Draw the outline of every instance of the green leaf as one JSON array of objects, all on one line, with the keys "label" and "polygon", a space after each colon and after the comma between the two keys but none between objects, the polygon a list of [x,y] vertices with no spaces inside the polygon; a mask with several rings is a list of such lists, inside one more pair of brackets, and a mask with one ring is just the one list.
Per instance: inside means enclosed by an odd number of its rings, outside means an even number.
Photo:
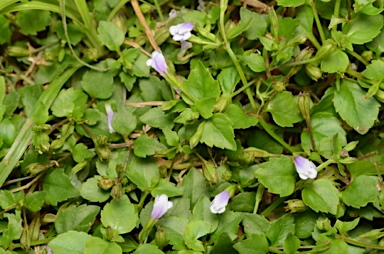
[{"label": "green leaf", "polygon": [[123,104],[118,107],[118,111],[114,114],[114,116],[112,120],[112,126],[114,130],[118,133],[122,135],[127,136],[134,131],[137,125],[137,120],[135,115],[128,110],[126,108]]},{"label": "green leaf", "polygon": [[49,242],[48,246],[49,246],[52,251],[56,254],[69,254],[67,253],[76,254],[83,254],[85,250],[86,246],[86,242],[90,240],[93,237],[83,232],[69,231],[69,232],[62,234],[58,235],[56,238]]},{"label": "green leaf", "polygon": [[204,251],[205,249],[201,241],[197,240],[199,238],[206,235],[211,232],[211,223],[208,221],[197,220],[199,221],[192,221],[187,225],[186,230],[184,236],[185,244],[190,248],[197,251]]},{"label": "green leaf", "polygon": [[321,63],[320,67],[323,72],[334,73],[341,72],[345,72],[349,64],[350,64],[348,56],[346,53],[339,49],[335,49],[321,61]]},{"label": "green leaf", "polygon": [[295,254],[298,249],[299,249],[300,245],[300,240],[294,235],[290,233],[289,233],[286,238],[284,242],[284,253],[289,254]]},{"label": "green leaf", "polygon": [[278,194],[283,197],[289,195],[293,193],[296,181],[295,177],[296,171],[291,157],[283,156],[279,158],[272,158],[267,162],[250,167],[255,169],[255,175],[266,188],[272,193]]},{"label": "green leaf", "polygon": [[13,214],[8,213],[4,214],[4,217],[8,219],[8,223],[6,228],[5,229],[2,233],[2,247],[7,248],[13,240],[19,240],[23,230],[23,228],[21,224],[22,222],[20,212],[15,213],[17,214]]},{"label": "green leaf", "polygon": [[43,182],[43,189],[46,193],[45,199],[47,204],[51,205],[56,206],[58,202],[64,201],[68,199],[79,195],[79,191],[72,185],[69,177],[60,169],[56,168],[49,171],[45,176]]},{"label": "green leaf", "polygon": [[224,114],[220,113],[215,113],[210,119],[206,120],[201,124],[205,124],[204,125],[201,137],[200,142],[204,143],[210,147],[218,147],[223,149],[236,150],[236,143],[234,139],[234,132],[232,127],[232,123]]},{"label": "green leaf", "polygon": [[156,186],[159,180],[160,176],[159,169],[158,169],[156,160],[151,157],[146,159],[142,159],[131,155],[130,160],[127,167],[126,174],[127,176],[140,190],[145,191],[150,190]]},{"label": "green leaf", "polygon": [[351,183],[342,193],[342,199],[345,204],[352,207],[357,208],[363,207],[370,203],[375,203],[378,201],[379,191],[376,186],[378,184],[377,177],[373,177],[364,175],[360,175],[355,178]]},{"label": "green leaf", "polygon": [[37,35],[37,32],[44,30],[50,23],[51,21],[50,11],[40,10],[22,10],[16,13],[16,23],[20,28],[20,32],[26,35]]},{"label": "green leaf", "polygon": [[360,218],[357,218],[352,221],[345,222],[338,220],[336,222],[334,226],[338,230],[341,235],[347,236],[348,234],[347,232],[352,230],[356,228],[360,221]]},{"label": "green leaf", "polygon": [[106,204],[101,212],[101,221],[104,226],[108,228],[108,226],[117,231],[118,234],[123,234],[131,232],[135,227],[138,220],[139,220],[137,211],[134,206],[126,195],[124,195],[118,200],[113,200],[107,204]]},{"label": "green leaf", "polygon": [[351,81],[343,80],[341,85],[340,90],[335,92],[334,103],[335,108],[343,120],[344,120],[360,134],[366,134],[373,125],[378,116],[380,104],[373,97],[369,98],[365,98],[365,93],[363,89],[357,84]]},{"label": "green leaf", "polygon": [[268,26],[267,22],[263,17],[262,15],[258,13],[253,11],[249,11],[248,9],[244,9],[243,18],[247,15],[253,16],[252,17],[252,21],[249,26],[244,32],[244,36],[248,39],[251,40],[255,40],[265,35]]},{"label": "green leaf", "polygon": [[380,60],[372,60],[371,64],[369,64],[363,72],[362,71],[363,76],[369,79],[375,80],[378,81],[382,81],[384,78],[384,73],[381,71],[384,70],[384,61]]},{"label": "green leaf", "polygon": [[89,150],[87,146],[86,146],[82,143],[78,144],[76,144],[76,145],[73,149],[73,159],[78,163],[80,163],[87,159],[92,157],[94,154],[95,153],[90,150]]},{"label": "green leaf", "polygon": [[54,223],[55,224],[55,228],[58,234],[64,233],[71,230],[78,231],[86,232],[87,233],[90,229],[96,218],[96,217],[100,210],[99,206],[90,205],[88,206],[84,204],[77,207],[76,206],[72,206],[65,208],[60,209],[57,215],[56,219]]},{"label": "green leaf", "polygon": [[[81,41],[84,36],[84,33],[82,29],[77,25],[73,23],[68,23],[67,26],[69,40],[72,45],[76,45],[77,44]],[[56,22],[55,27],[55,31],[60,39],[64,41],[67,41],[67,39],[65,35],[63,26],[61,20],[60,20]]]},{"label": "green leaf", "polygon": [[5,210],[15,205],[16,205],[17,202],[13,193],[7,190],[0,190],[0,207]]},{"label": "green leaf", "polygon": [[266,232],[270,225],[270,222],[265,218],[260,215],[256,214],[246,213],[242,222],[244,229],[245,235],[246,233],[247,238],[253,235],[265,235]]},{"label": "green leaf", "polygon": [[289,234],[294,234],[295,232],[294,217],[290,214],[285,214],[285,215],[276,220],[272,222],[266,233],[268,238],[271,243],[271,246],[282,246],[284,243],[286,239]]},{"label": "green leaf", "polygon": [[112,51],[116,51],[118,52],[120,51],[120,47],[123,43],[125,38],[125,35],[123,31],[115,24],[111,22],[101,20],[99,24],[97,31],[98,31],[98,37],[103,44],[109,49]]},{"label": "green leaf", "polygon": [[134,254],[164,254],[164,252],[158,249],[158,247],[154,245],[148,244],[142,244],[144,245],[140,245],[133,253]]},{"label": "green leaf", "polygon": [[295,230],[296,234],[295,234],[298,238],[303,239],[310,237],[314,231],[314,229],[316,226],[316,222],[319,216],[320,215],[316,213],[311,210],[307,210],[306,212],[300,213],[296,216],[295,217]]},{"label": "green leaf", "polygon": [[298,108],[297,104],[293,98],[291,92],[285,91],[279,93],[274,96],[270,102],[267,107],[267,111],[271,113],[274,120],[279,126],[286,127],[292,127],[294,123],[301,121],[302,119],[301,115]]},{"label": "green leaf", "polygon": [[227,33],[227,39],[232,39],[236,37],[246,30],[247,30],[253,20],[253,15],[250,15],[250,11],[245,8],[242,7],[240,10],[240,16],[241,18],[239,23]]},{"label": "green leaf", "polygon": [[86,199],[92,202],[104,202],[109,199],[110,194],[109,192],[104,190],[100,188],[98,184],[98,179],[95,177],[91,177],[93,178],[88,178],[87,181],[82,184],[80,191],[81,196]]},{"label": "green leaf", "polygon": [[186,93],[190,94],[194,99],[199,100],[205,98],[213,97],[217,98],[220,94],[219,84],[212,76],[207,69],[199,60],[190,73],[187,80],[184,81],[184,86]]},{"label": "green leaf", "polygon": [[213,249],[210,252],[210,254],[223,254],[221,253],[230,254],[236,254],[240,253],[233,248],[233,243],[230,237],[225,233],[223,233],[217,240],[214,245]]},{"label": "green leaf", "polygon": [[245,212],[253,212],[254,207],[255,203],[255,197],[256,193],[254,192],[242,192],[235,196],[230,203],[230,207],[232,211]]},{"label": "green leaf", "polygon": [[36,104],[34,112],[32,116],[32,120],[37,124],[39,125],[44,124],[47,122],[49,116],[47,107],[46,107],[42,101],[40,101]]},{"label": "green leaf", "polygon": [[349,41],[354,44],[363,44],[370,41],[379,34],[383,26],[383,18],[381,15],[377,15],[371,16],[359,13],[352,19],[352,21],[348,23],[343,27],[342,31],[346,34]]},{"label": "green leaf", "polygon": [[235,67],[231,66],[231,67],[224,68],[219,74],[217,77],[217,79],[220,85],[222,92],[223,95],[229,95],[233,93],[236,86],[239,82],[240,81],[240,77]]},{"label": "green leaf", "polygon": [[[0,45],[6,43],[6,42],[10,42],[11,38],[12,32],[11,33],[10,23],[7,18],[3,15],[0,15]],[[3,101],[1,100],[0,100],[1,103]]]},{"label": "green leaf", "polygon": [[319,212],[330,213],[336,215],[337,211],[337,207],[339,203],[339,193],[338,189],[334,186],[334,182],[328,179],[319,179],[309,184],[305,185],[302,191],[302,196],[304,203],[310,207],[313,211]]},{"label": "green leaf", "polygon": [[197,101],[194,106],[195,106],[197,110],[204,119],[206,119],[210,118],[213,114],[216,102],[216,97],[207,97],[209,98],[204,98]]},{"label": "green leaf", "polygon": [[160,107],[156,107],[149,110],[139,118],[139,120],[146,124],[150,125],[150,126],[162,129],[163,128],[167,128],[172,129],[174,125],[173,118],[171,114],[166,114],[162,111]]},{"label": "green leaf", "polygon": [[177,133],[177,132],[170,130],[172,129],[167,128],[163,128],[162,130],[164,135],[165,135],[166,141],[169,146],[177,146],[179,143],[179,137]]},{"label": "green leaf", "polygon": [[160,180],[156,186],[156,187],[151,190],[151,195],[154,197],[161,194],[165,194],[169,197],[181,196],[182,194],[183,188],[179,186],[175,186],[175,184],[170,182],[165,179],[160,179]]},{"label": "green leaf", "polygon": [[85,254],[117,254],[122,253],[122,248],[117,244],[112,242],[108,242],[98,237],[92,237],[91,239],[87,241],[85,245],[86,247],[84,253]]},{"label": "green leaf", "polygon": [[286,7],[296,7],[304,4],[305,2],[305,0],[277,0],[278,5],[280,5]]},{"label": "green leaf", "polygon": [[113,90],[113,83],[114,79],[112,74],[107,72],[101,72],[93,70],[90,70],[85,73],[82,78],[82,87],[91,97],[99,99],[107,99],[112,96]]},{"label": "green leaf", "polygon": [[166,147],[157,140],[153,138],[152,138],[145,134],[144,134],[137,138],[134,144],[134,154],[139,157],[144,158],[148,157],[146,156],[154,155],[157,151],[161,151],[166,149]]},{"label": "green leaf", "polygon": [[227,233],[229,237],[233,240],[237,237],[237,233],[239,229],[239,225],[242,220],[245,214],[236,212],[229,211],[220,215],[219,214],[220,218],[219,222],[218,227],[210,236],[210,239],[208,243],[209,245],[215,242],[223,233]]},{"label": "green leaf", "polygon": [[215,214],[213,214],[210,210],[210,206],[211,202],[207,196],[201,196],[196,203],[193,208],[193,212],[191,217],[191,221],[206,221],[210,222],[211,225],[210,232],[212,232],[216,230],[218,226],[219,221],[219,217]]},{"label": "green leaf", "polygon": [[87,95],[80,90],[76,90],[72,88],[70,88],[66,90],[65,89],[61,90],[59,94],[52,105],[51,108],[53,115],[57,116],[58,117],[63,117],[72,115],[75,108],[82,107],[83,107],[85,111],[85,104],[87,103],[87,99],[88,99]]},{"label": "green leaf", "polygon": [[265,236],[261,235],[252,235],[251,237],[236,243],[232,246],[241,254],[267,254],[269,245],[267,240]]},{"label": "green leaf", "polygon": [[[42,115],[43,119],[45,116],[43,115],[48,113],[48,109],[45,109],[46,113],[42,112],[39,114],[36,109],[34,108],[38,106],[41,107],[42,105],[39,106],[40,103],[36,104],[38,100],[42,93],[43,93],[44,89],[41,85],[28,85],[30,86],[25,86],[19,89],[18,88],[18,92],[21,96],[21,101],[24,106],[24,111],[27,117],[34,117],[34,114],[37,114]],[[45,107],[45,105],[41,100],[41,102]]]},{"label": "green leaf", "polygon": [[257,73],[265,71],[266,69],[264,58],[259,54],[255,53],[252,53],[248,55],[238,56],[251,70]]},{"label": "green leaf", "polygon": [[25,196],[25,207],[29,210],[33,212],[36,212],[40,210],[44,203],[45,199],[45,193],[41,191],[34,191],[36,192],[28,193]]},{"label": "green leaf", "polygon": [[203,195],[209,197],[210,195],[210,191],[206,188],[201,186],[206,186],[206,181],[203,175],[197,170],[190,170],[187,175],[183,178],[182,186],[184,187],[183,196],[184,196],[190,199],[190,202],[193,207]]},{"label": "green leaf", "polygon": [[253,126],[257,126],[258,120],[255,116],[249,115],[246,114],[241,107],[236,104],[230,104],[227,108],[224,113],[224,115],[228,117],[231,121],[233,123],[232,126],[235,129],[247,129]]}]

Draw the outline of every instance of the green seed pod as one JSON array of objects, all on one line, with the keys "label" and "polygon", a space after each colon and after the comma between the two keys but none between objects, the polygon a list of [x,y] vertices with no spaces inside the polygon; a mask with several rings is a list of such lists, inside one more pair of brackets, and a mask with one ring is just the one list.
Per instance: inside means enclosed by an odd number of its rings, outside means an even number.
[{"label": "green seed pod", "polygon": [[155,238],[156,244],[159,248],[159,249],[163,249],[168,243],[166,236],[166,234],[162,228],[158,227],[158,228],[155,234]]},{"label": "green seed pod", "polygon": [[311,113],[310,115],[311,101],[310,94],[307,92],[303,92],[305,93],[300,93],[298,99],[298,107],[301,114],[307,123],[311,122],[310,121]]},{"label": "green seed pod", "polygon": [[98,186],[104,190],[107,190],[111,189],[114,185],[114,181],[110,179],[102,178],[104,179],[99,180],[98,182]]},{"label": "green seed pod", "polygon": [[30,51],[28,49],[20,47],[14,46],[8,46],[6,52],[7,50],[8,55],[14,57],[25,57],[30,55]]},{"label": "green seed pod", "polygon": [[273,82],[272,86],[275,91],[279,93],[285,91],[286,87],[286,86],[285,82],[278,80],[277,80]]},{"label": "green seed pod", "polygon": [[310,64],[306,64],[305,66],[305,70],[307,74],[312,80],[316,81],[321,78],[323,73],[322,72],[320,68],[314,65]]},{"label": "green seed pod", "polygon": [[319,50],[317,51],[316,56],[317,59],[320,60],[324,58],[332,52],[336,47],[336,46],[335,42],[331,40],[327,40]]},{"label": "green seed pod", "polygon": [[307,210],[307,207],[302,200],[296,199],[291,200],[287,201],[287,204],[286,209],[291,212],[289,213],[294,213],[303,212]]},{"label": "green seed pod", "polygon": [[377,100],[383,103],[384,103],[384,91],[383,91],[379,89],[376,94],[375,96]]}]

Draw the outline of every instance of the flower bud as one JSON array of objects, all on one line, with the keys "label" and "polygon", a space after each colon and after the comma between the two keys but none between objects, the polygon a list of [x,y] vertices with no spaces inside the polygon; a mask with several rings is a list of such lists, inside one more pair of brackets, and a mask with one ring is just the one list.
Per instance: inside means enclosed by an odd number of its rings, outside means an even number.
[{"label": "flower bud", "polygon": [[112,22],[118,26],[120,30],[121,30],[125,33],[124,34],[127,32],[126,21],[127,21],[124,15],[120,15],[118,14],[117,16],[116,14],[112,20]]},{"label": "flower bud", "polygon": [[205,124],[205,122],[202,122],[199,126],[197,130],[194,135],[190,138],[189,145],[190,143],[190,148],[193,149],[199,142],[201,138]]},{"label": "flower bud", "polygon": [[279,93],[285,91],[286,87],[286,86],[285,82],[278,80],[277,80],[273,82],[272,85],[273,89],[277,92]]},{"label": "flower bud", "polygon": [[157,245],[159,249],[163,249],[168,243],[165,232],[164,231],[161,227],[158,227],[158,228],[155,234],[155,239],[156,245]]},{"label": "flower bud", "polygon": [[230,192],[227,190],[225,190],[220,193],[216,195],[211,203],[210,208],[211,212],[215,214],[220,214],[224,212],[225,212],[225,210],[230,198]]},{"label": "flower bud", "polygon": [[305,158],[300,156],[296,156],[294,159],[294,164],[296,168],[297,173],[298,173],[300,178],[304,180],[309,179],[307,178],[314,179],[317,177],[317,169],[315,164],[309,160]]},{"label": "flower bud", "polygon": [[327,40],[317,52],[315,57],[319,60],[320,60],[326,57],[327,56],[335,49],[336,45],[332,40]]},{"label": "flower bud", "polygon": [[206,179],[207,179],[209,183],[214,184],[217,182],[217,176],[215,167],[210,163],[207,161],[203,159],[202,158],[203,162],[203,174]]},{"label": "flower bud", "polygon": [[85,59],[87,60],[96,61],[99,57],[99,53],[97,49],[93,48],[87,48],[84,53],[85,53]]},{"label": "flower bud", "polygon": [[191,36],[191,32],[195,26],[193,23],[189,22],[185,22],[175,26],[171,26],[169,29],[170,32],[173,37],[173,40],[178,41],[183,41],[188,40]]},{"label": "flower bud", "polygon": [[41,224],[41,219],[39,214],[36,215],[38,216],[34,216],[29,226],[30,238],[33,241],[35,241],[39,239],[40,230]]},{"label": "flower bud", "polygon": [[231,102],[232,100],[231,96],[223,96],[219,98],[219,99],[216,103],[214,109],[215,112],[221,112],[225,110]]},{"label": "flower bud", "polygon": [[310,94],[307,92],[303,92],[305,93],[300,93],[298,97],[298,107],[301,114],[305,120],[307,124],[310,123],[311,114],[310,110],[311,106],[311,101]]},{"label": "flower bud", "polygon": [[378,101],[384,103],[384,90],[383,92],[380,88],[376,93],[376,94],[375,96]]},{"label": "flower bud", "polygon": [[116,184],[112,187],[111,194],[112,198],[116,200],[120,199],[123,194],[123,192],[122,185],[120,184]]},{"label": "flower bud", "polygon": [[98,180],[98,186],[104,190],[108,190],[112,188],[114,184],[114,181],[110,179],[106,178],[105,178]]},{"label": "flower bud", "polygon": [[160,50],[156,50],[152,52],[152,58],[148,59],[146,62],[147,66],[151,66],[153,68],[161,75],[166,75],[168,72],[168,68],[164,57],[161,51]]},{"label": "flower bud", "polygon": [[316,224],[319,229],[324,231],[328,231],[332,229],[331,223],[329,219],[328,218],[324,218],[326,219],[320,220],[320,219],[316,221]]},{"label": "flower bud", "polygon": [[312,80],[316,81],[321,78],[323,73],[322,72],[320,68],[312,64],[306,64],[305,66],[305,70],[307,74]]},{"label": "flower bud", "polygon": [[298,61],[302,61],[309,60],[313,55],[314,49],[312,48],[307,47],[305,48],[299,52],[300,53],[296,56],[295,60]]},{"label": "flower bud", "polygon": [[30,51],[28,49],[20,47],[14,46],[11,46],[7,47],[7,52],[9,56],[14,57],[23,57],[28,56],[30,55]]},{"label": "flower bud", "polygon": [[368,61],[371,61],[373,58],[373,52],[371,51],[364,51],[361,55],[362,57]]},{"label": "flower bud", "polygon": [[65,139],[55,139],[57,140],[53,140],[51,144],[51,149],[53,149],[53,150],[61,148],[64,144],[65,143]]},{"label": "flower bud", "polygon": [[148,13],[153,10],[154,10],[154,9],[153,5],[152,5],[148,3],[144,2],[140,4],[140,10],[141,10],[143,14]]},{"label": "flower bud", "polygon": [[307,210],[307,207],[302,200],[296,199],[292,199],[294,200],[288,200],[287,203],[286,209],[292,213],[294,213],[303,212]]},{"label": "flower bud", "polygon": [[163,44],[169,37],[169,33],[167,28],[166,27],[162,27],[160,28],[159,28],[156,32],[154,36],[155,42],[159,45]]},{"label": "flower bud", "polygon": [[155,203],[154,201],[153,209],[151,213],[151,219],[153,220],[157,220],[161,218],[167,211],[173,207],[173,203],[170,201],[168,201],[168,196],[164,194],[160,194],[162,195],[157,195],[155,198]]}]

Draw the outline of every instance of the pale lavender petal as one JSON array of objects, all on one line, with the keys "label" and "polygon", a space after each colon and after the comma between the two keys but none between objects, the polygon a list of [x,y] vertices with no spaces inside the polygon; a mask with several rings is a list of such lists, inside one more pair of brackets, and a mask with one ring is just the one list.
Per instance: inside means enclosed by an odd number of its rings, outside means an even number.
[{"label": "pale lavender petal", "polygon": [[164,57],[160,50],[157,50],[152,52],[152,58],[147,60],[146,63],[147,65],[152,67],[153,68],[162,75],[163,75],[167,74],[168,70],[168,68]]},{"label": "pale lavender petal", "polygon": [[315,164],[311,161],[305,158],[300,156],[296,156],[294,159],[294,163],[296,168],[297,173],[298,173],[300,178],[304,180],[309,179],[307,178],[313,179],[317,177],[317,169]]},{"label": "pale lavender petal", "polygon": [[228,203],[230,196],[230,195],[229,191],[225,190],[224,191],[216,195],[212,202],[211,201],[210,209],[212,213],[216,214],[220,214],[224,212]]},{"label": "pale lavender petal", "polygon": [[194,26],[194,24],[190,22],[186,22],[178,25],[180,26],[179,28],[179,32],[180,34],[184,34],[188,32],[191,32],[193,30]]},{"label": "pale lavender petal", "polygon": [[108,105],[106,102],[105,107],[107,115],[107,120],[109,131],[110,133],[114,133],[115,131],[112,126],[112,121],[114,116],[114,112],[111,107],[109,103]]},{"label": "pale lavender petal", "polygon": [[152,220],[156,220],[162,217],[169,209],[173,207],[173,203],[170,201],[168,201],[168,196],[164,194],[162,194],[155,197],[155,201],[153,207],[153,209],[151,215]]},{"label": "pale lavender petal", "polygon": [[190,22],[185,22],[175,26],[171,26],[169,30],[171,34],[172,36],[173,34],[173,40],[177,41],[186,40],[190,38],[191,36],[191,32],[194,27],[194,24]]}]

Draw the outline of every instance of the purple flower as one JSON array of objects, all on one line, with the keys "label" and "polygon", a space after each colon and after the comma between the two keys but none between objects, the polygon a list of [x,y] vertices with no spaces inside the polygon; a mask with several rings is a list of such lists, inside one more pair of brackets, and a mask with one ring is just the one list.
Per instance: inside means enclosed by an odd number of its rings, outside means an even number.
[{"label": "purple flower", "polygon": [[169,30],[172,36],[173,36],[173,40],[178,41],[184,41],[190,38],[191,36],[191,32],[194,27],[194,24],[190,22],[184,22],[186,23],[182,23],[175,26],[171,26]]},{"label": "purple flower", "polygon": [[225,190],[218,194],[217,194],[211,203],[210,208],[211,212],[215,214],[220,214],[224,212],[228,203],[230,196],[230,195],[229,191]]},{"label": "purple flower", "polygon": [[114,116],[114,112],[111,107],[109,103],[108,105],[106,102],[105,107],[107,115],[107,119],[109,131],[110,133],[114,133],[115,131],[112,126],[112,121]]},{"label": "purple flower", "polygon": [[153,68],[162,75],[163,75],[167,74],[168,70],[168,68],[164,57],[161,51],[159,50],[154,50],[151,55],[153,57],[146,61],[146,65],[149,66],[151,66]]},{"label": "purple flower", "polygon": [[162,217],[169,209],[173,207],[173,203],[170,201],[168,201],[168,196],[164,194],[160,194],[162,195],[157,195],[155,198],[155,200],[153,208],[151,215],[152,220],[156,220]]},{"label": "purple flower", "polygon": [[304,180],[309,179],[307,178],[313,179],[317,177],[317,169],[315,164],[309,160],[305,158],[300,156],[296,156],[294,159],[294,163],[296,168],[297,173],[298,173],[300,178]]}]

